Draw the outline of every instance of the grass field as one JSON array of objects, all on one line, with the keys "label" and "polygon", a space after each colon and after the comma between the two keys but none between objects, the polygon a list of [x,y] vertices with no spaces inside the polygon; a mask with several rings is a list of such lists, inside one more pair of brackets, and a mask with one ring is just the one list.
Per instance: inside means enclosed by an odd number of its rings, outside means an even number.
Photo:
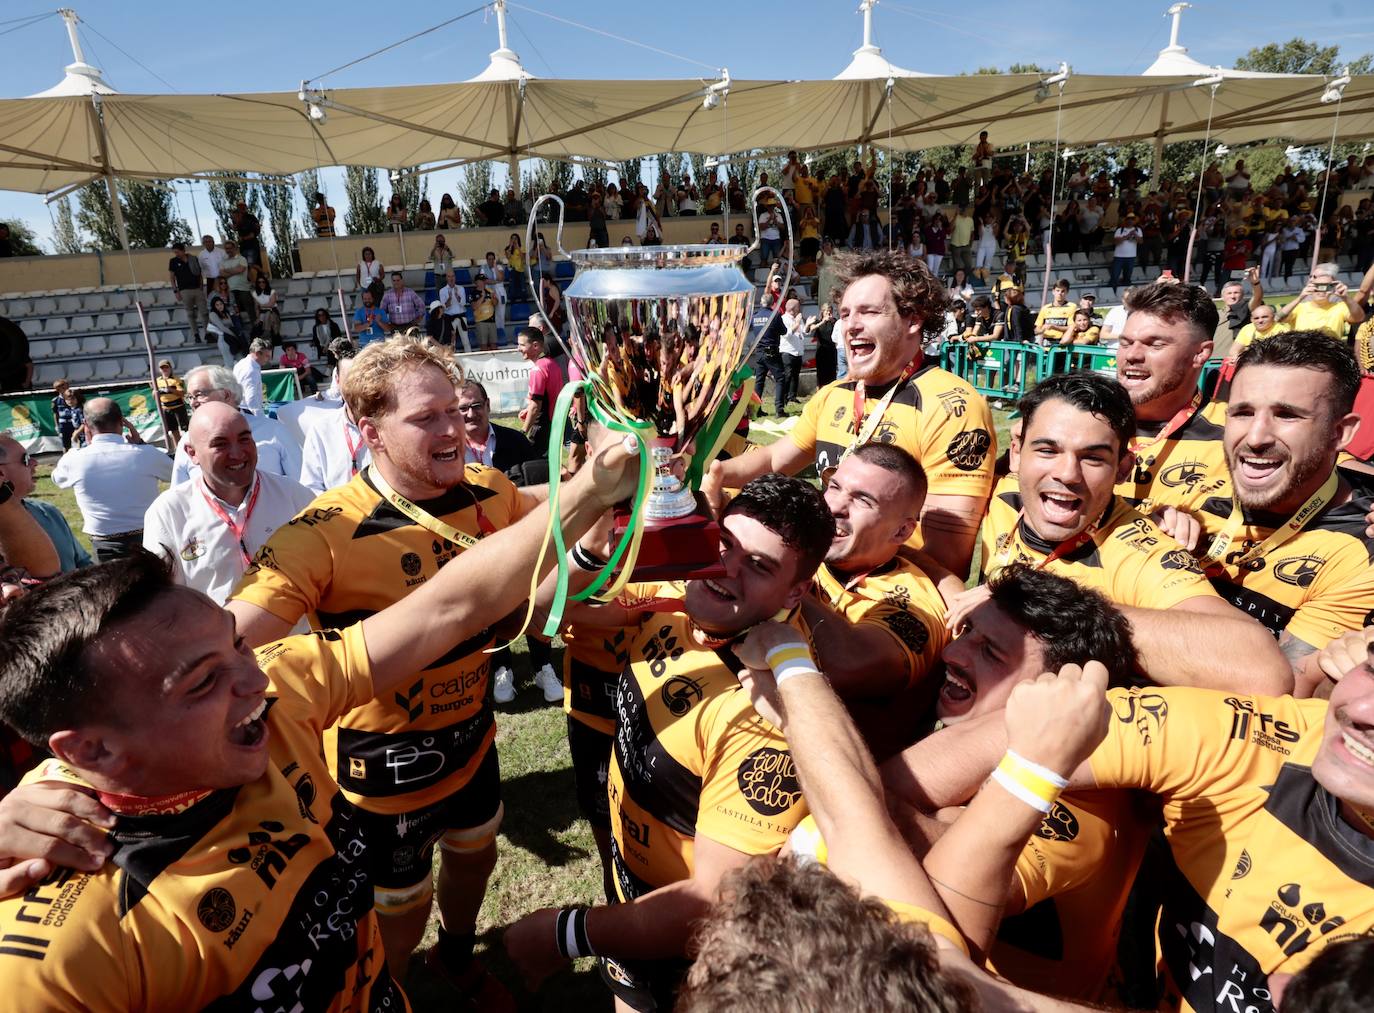
[{"label": "grass field", "polygon": [[[499,942],[503,927],[539,907],[577,903],[592,904],[601,900],[602,880],[598,856],[588,824],[578,816],[562,707],[548,705],[531,685],[528,659],[522,643],[514,649],[518,694],[514,703],[497,708],[497,743],[501,765],[505,818],[498,844],[500,858],[478,922],[478,953],[515,994],[522,1010],[546,1013],[573,1011],[608,1011],[613,1007],[591,961],[583,961],[546,982],[536,995],[525,989]],[[416,1011],[448,1010],[453,1006],[453,993],[414,959],[405,986]],[[57,504],[80,537],[81,518],[71,491],[56,489],[47,478],[52,462],[40,466],[35,497]],[[1007,412],[996,411],[995,416],[999,448],[1007,444]],[[761,430],[755,432],[757,442],[772,442],[778,433]],[[437,921],[432,917],[424,947],[434,942]],[[561,662],[561,646],[555,643],[555,667]]]}]

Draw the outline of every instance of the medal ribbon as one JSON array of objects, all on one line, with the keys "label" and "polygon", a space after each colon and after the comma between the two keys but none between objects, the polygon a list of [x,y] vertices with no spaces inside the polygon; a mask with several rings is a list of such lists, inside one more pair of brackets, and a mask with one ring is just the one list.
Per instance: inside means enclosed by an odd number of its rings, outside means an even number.
[{"label": "medal ribbon", "polygon": [[237,541],[242,560],[245,566],[251,565],[252,558],[245,542],[245,534],[261,490],[261,478],[255,475],[254,485],[241,524],[236,524],[232,517],[221,506],[219,502],[209,491],[205,485],[203,476],[201,482],[201,492],[211,510],[231,531]]},{"label": "medal ribbon", "polygon": [[476,514],[476,520],[482,536],[474,537],[433,516],[395,491],[383,477],[374,464],[367,468],[367,476],[382,497],[403,514],[422,527],[466,549],[474,547],[481,537],[495,532],[495,528],[485,516],[474,494],[473,503]]},{"label": "medal ribbon", "polygon": [[[1250,561],[1268,555],[1297,534],[1334,499],[1339,483],[1339,474],[1334,470],[1318,490],[1281,526],[1263,540],[1224,565],[1240,568]],[[1233,492],[1233,508],[1225,526],[1210,542],[1207,549],[1199,558],[1200,564],[1213,576],[1222,569],[1221,561],[1235,537],[1244,526],[1243,511],[1238,498]]]},{"label": "medal ribbon", "polygon": [[919,350],[904,368],[896,381],[876,406],[872,414],[865,418],[866,386],[863,380],[858,381],[854,389],[854,427],[856,436],[841,456],[841,461],[859,447],[868,443],[882,420],[894,396],[915,374],[922,366],[924,358],[924,350]]},{"label": "medal ribbon", "polygon": [[1189,419],[1195,414],[1201,403],[1202,395],[1200,390],[1195,392],[1189,404],[1181,409],[1171,418],[1157,435],[1147,441],[1143,441],[1138,437],[1132,438],[1127,445],[1133,454],[1150,448],[1169,438],[1174,433]]},{"label": "medal ribbon", "polygon": [[[1059,543],[1051,552],[1039,561],[1030,564],[1033,570],[1043,570],[1056,560],[1071,553],[1092,539],[1099,527],[1099,522],[1094,522],[1083,531],[1076,535]],[[994,567],[988,571],[990,578],[993,573],[1007,565],[1021,525],[1024,511],[1018,514],[1012,536],[1006,545],[998,554]]]},{"label": "medal ribbon", "polygon": [[358,443],[354,443],[351,432],[351,422],[345,417],[343,424],[343,428],[347,447],[349,451],[351,474],[352,477],[356,477],[359,471],[356,454],[363,444],[360,436]]}]

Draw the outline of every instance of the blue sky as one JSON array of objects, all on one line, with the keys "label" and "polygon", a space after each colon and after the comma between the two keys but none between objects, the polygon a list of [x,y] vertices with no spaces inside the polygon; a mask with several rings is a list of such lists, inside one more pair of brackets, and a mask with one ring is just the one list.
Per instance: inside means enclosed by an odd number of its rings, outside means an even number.
[{"label": "blue sky", "polygon": [[[723,65],[737,78],[826,78],[842,70],[862,38],[856,0],[796,0],[786,6],[750,0],[698,0],[672,7],[600,0],[512,0],[509,41],[531,73],[545,77],[620,78],[700,77]],[[129,93],[295,91],[302,78],[314,76],[477,6],[480,0],[461,0],[447,5],[294,2],[244,9],[237,21],[213,5],[181,8],[139,0],[76,0],[87,61],[101,67],[114,88]],[[927,0],[881,0],[875,14],[875,39],[890,61],[915,70],[945,74],[1022,61],[1056,66],[1062,59],[1084,73],[1140,73],[1168,41],[1167,2],[1118,4],[1074,0],[1038,6],[1000,0],[958,5]],[[1351,57],[1374,49],[1374,17],[1363,3],[1320,2],[1299,7],[1276,0],[1198,0],[1184,16],[1181,40],[1203,64],[1227,64],[1253,46],[1298,35],[1334,42],[1329,26],[1340,23],[1343,54]],[[327,78],[336,87],[461,81],[482,71],[496,42],[495,20],[479,13]],[[0,37],[5,59],[2,97],[30,95],[56,84],[71,56],[64,24],[55,16]],[[0,191],[0,218],[21,218],[46,242],[51,232],[49,213],[39,197]],[[207,227],[212,216],[203,191],[192,204],[189,193],[180,198],[184,215],[195,228],[194,211]],[[0,22],[44,11],[40,2],[9,0]],[[574,27],[536,10],[651,46],[659,53]],[[431,194],[454,188],[457,170],[431,175]],[[341,213],[341,186],[327,173],[326,185]]]}]

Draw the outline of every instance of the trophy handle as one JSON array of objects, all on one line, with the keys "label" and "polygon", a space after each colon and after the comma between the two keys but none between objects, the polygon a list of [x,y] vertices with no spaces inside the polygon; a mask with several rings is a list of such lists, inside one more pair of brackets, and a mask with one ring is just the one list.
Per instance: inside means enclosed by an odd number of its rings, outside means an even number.
[{"label": "trophy handle", "polygon": [[[796,253],[796,238],[793,233],[792,222],[782,194],[776,189],[770,186],[756,188],[752,195],[752,214],[755,233],[753,244],[745,250],[741,257],[745,257],[761,247],[761,233],[759,227],[759,195],[766,192],[772,194],[776,197],[786,225],[786,234],[792,245],[792,256],[787,259],[787,270],[781,287],[784,298],[793,277]],[[780,300],[773,308],[773,313],[755,335],[744,356],[745,361],[750,359],[758,340],[783,310]]]},{"label": "trophy handle", "polygon": [[535,285],[533,267],[538,260],[535,238],[537,227],[537,218],[540,207],[546,202],[551,201],[557,203],[559,211],[555,244],[560,255],[569,256],[561,242],[565,216],[565,204],[561,198],[553,194],[545,194],[538,198],[532,206],[527,224],[526,247],[526,269],[527,279],[537,312],[544,322],[548,332],[560,348],[567,352],[561,336],[544,310],[542,302],[542,290]]}]

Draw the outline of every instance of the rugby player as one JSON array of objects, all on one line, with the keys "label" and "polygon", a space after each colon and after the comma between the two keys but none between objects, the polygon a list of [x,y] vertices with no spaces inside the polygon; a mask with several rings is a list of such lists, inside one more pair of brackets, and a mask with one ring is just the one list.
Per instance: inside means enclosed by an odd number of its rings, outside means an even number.
[{"label": "rugby player", "polygon": [[[985,575],[1014,560],[1064,576],[1101,592],[1128,617],[1143,673],[1156,683],[1259,689],[1280,694],[1292,688],[1292,671],[1263,627],[1220,599],[1192,557],[1144,515],[1114,494],[1113,485],[1125,478],[1133,463],[1126,446],[1135,427],[1131,402],[1121,384],[1095,373],[1057,374],[1037,384],[1020,402],[1023,430],[1014,471],[995,488],[983,532],[981,565]],[[988,589],[982,585],[952,599],[947,623],[956,630],[972,607],[987,599]],[[1243,666],[1217,665],[1211,652],[1224,643],[1232,657],[1245,658]]]},{"label": "rugby player", "polygon": [[1365,531],[1365,515],[1374,509],[1374,498],[1366,488],[1355,488],[1336,460],[1361,423],[1353,408],[1361,373],[1350,351],[1321,332],[1282,333],[1246,347],[1238,357],[1225,424],[1224,445],[1232,495],[1205,499],[1197,515],[1207,531],[1201,558],[1214,587],[1233,606],[1258,620],[1275,635],[1297,678],[1298,696],[1309,695],[1323,680],[1315,653],[1338,635],[1367,625],[1374,603],[1374,540]]},{"label": "rugby player", "polygon": [[848,375],[817,392],[808,402],[796,427],[776,443],[712,465],[702,486],[719,512],[724,491],[770,471],[793,475],[812,463],[823,477],[858,446],[869,442],[892,443],[909,452],[922,466],[929,486],[919,522],[908,541],[951,571],[966,575],[992,481],[996,456],[995,433],[987,403],[967,382],[923,358],[922,340],[942,332],[948,299],[944,287],[923,265],[899,251],[877,250],[839,256],[837,277],[838,323],[848,358]]},{"label": "rugby player", "polygon": [[[373,905],[371,870],[371,838],[325,764],[321,735],[342,716],[371,698],[404,694],[417,672],[475,635],[525,599],[550,517],[543,506],[521,522],[471,548],[407,599],[347,628],[285,638],[254,654],[235,627],[234,617],[199,592],[173,584],[167,564],[148,553],[75,572],[30,591],[0,617],[0,719],[54,754],[33,777],[92,792],[111,814],[109,836],[82,870],[56,868],[25,892],[0,903],[0,977],[24,1007],[103,1010],[235,1008],[379,1011],[407,1008],[395,975],[387,966]],[[609,450],[568,484],[560,515],[565,530],[579,533],[632,488],[626,453]],[[47,872],[40,861],[19,869],[24,876]],[[0,803],[11,816],[21,789]],[[83,813],[100,816],[92,799]]]},{"label": "rugby player", "polygon": [[[1158,816],[1128,793],[1083,791],[1062,794],[1024,847],[1010,882],[1001,925],[989,959],[999,974],[1023,988],[1100,1002],[1115,960],[1122,913],[1149,834]],[[997,720],[1015,687],[1046,672],[1105,658],[1110,685],[1129,686],[1137,666],[1130,627],[1123,615],[1102,596],[1063,577],[1011,563],[990,580],[990,598],[967,615],[958,636],[943,651],[945,677],[936,706],[937,730],[880,767],[893,817],[918,856],[946,831],[947,824],[919,815],[927,803],[910,772],[932,756],[939,758],[953,737],[947,729],[968,721]],[[794,852],[803,849],[805,824],[793,837]]]},{"label": "rugby player", "polygon": [[[1113,715],[1105,741],[1067,778],[1069,789],[1130,789],[1158,798],[1173,864],[1164,882],[1157,959],[1166,984],[1165,1007],[1192,1013],[1234,1013],[1236,1009],[1270,1013],[1275,1008],[1269,977],[1297,973],[1329,945],[1374,932],[1374,737],[1374,664],[1367,649],[1331,692],[1330,701],[1263,696],[1185,687],[1110,689],[1107,696]],[[995,721],[969,721],[952,728],[939,756],[911,767],[917,787],[932,808],[955,804],[975,791],[1006,749],[1006,737]]]},{"label": "rugby player", "polygon": [[[779,731],[755,712],[730,646],[744,631],[782,612],[795,613],[832,542],[835,525],[817,489],[799,480],[770,474],[748,483],[726,508],[721,518],[722,578],[633,586],[612,604],[571,608],[568,617],[586,628],[594,624],[626,633],[629,662],[618,685],[614,751],[608,777],[614,884],[620,903],[586,909],[542,909],[519,920],[506,931],[506,949],[526,978],[536,983],[572,956],[603,956],[603,977],[621,1001],[639,1010],[668,1009],[683,974],[693,925],[714,900],[721,876],[757,855],[775,853],[805,811],[789,757]],[[800,619],[788,620],[797,637],[804,637]]]},{"label": "rugby player", "polygon": [[[464,462],[465,434],[459,404],[462,376],[450,354],[438,345],[401,335],[372,343],[355,358],[344,380],[344,399],[373,462],[343,486],[325,492],[262,547],[228,605],[249,645],[262,645],[280,637],[305,615],[316,629],[346,626],[397,602],[486,537],[525,516],[532,504],[500,471]],[[421,940],[434,896],[433,850],[439,844],[440,941],[426,958],[465,994],[499,986],[471,956],[477,914],[496,860],[496,836],[503,815],[493,713],[486,699],[493,631],[479,628],[436,664],[415,669],[405,687],[349,712],[324,737],[330,768],[368,831],[374,885],[389,965],[399,980]],[[469,590],[486,594],[480,580]]]}]

